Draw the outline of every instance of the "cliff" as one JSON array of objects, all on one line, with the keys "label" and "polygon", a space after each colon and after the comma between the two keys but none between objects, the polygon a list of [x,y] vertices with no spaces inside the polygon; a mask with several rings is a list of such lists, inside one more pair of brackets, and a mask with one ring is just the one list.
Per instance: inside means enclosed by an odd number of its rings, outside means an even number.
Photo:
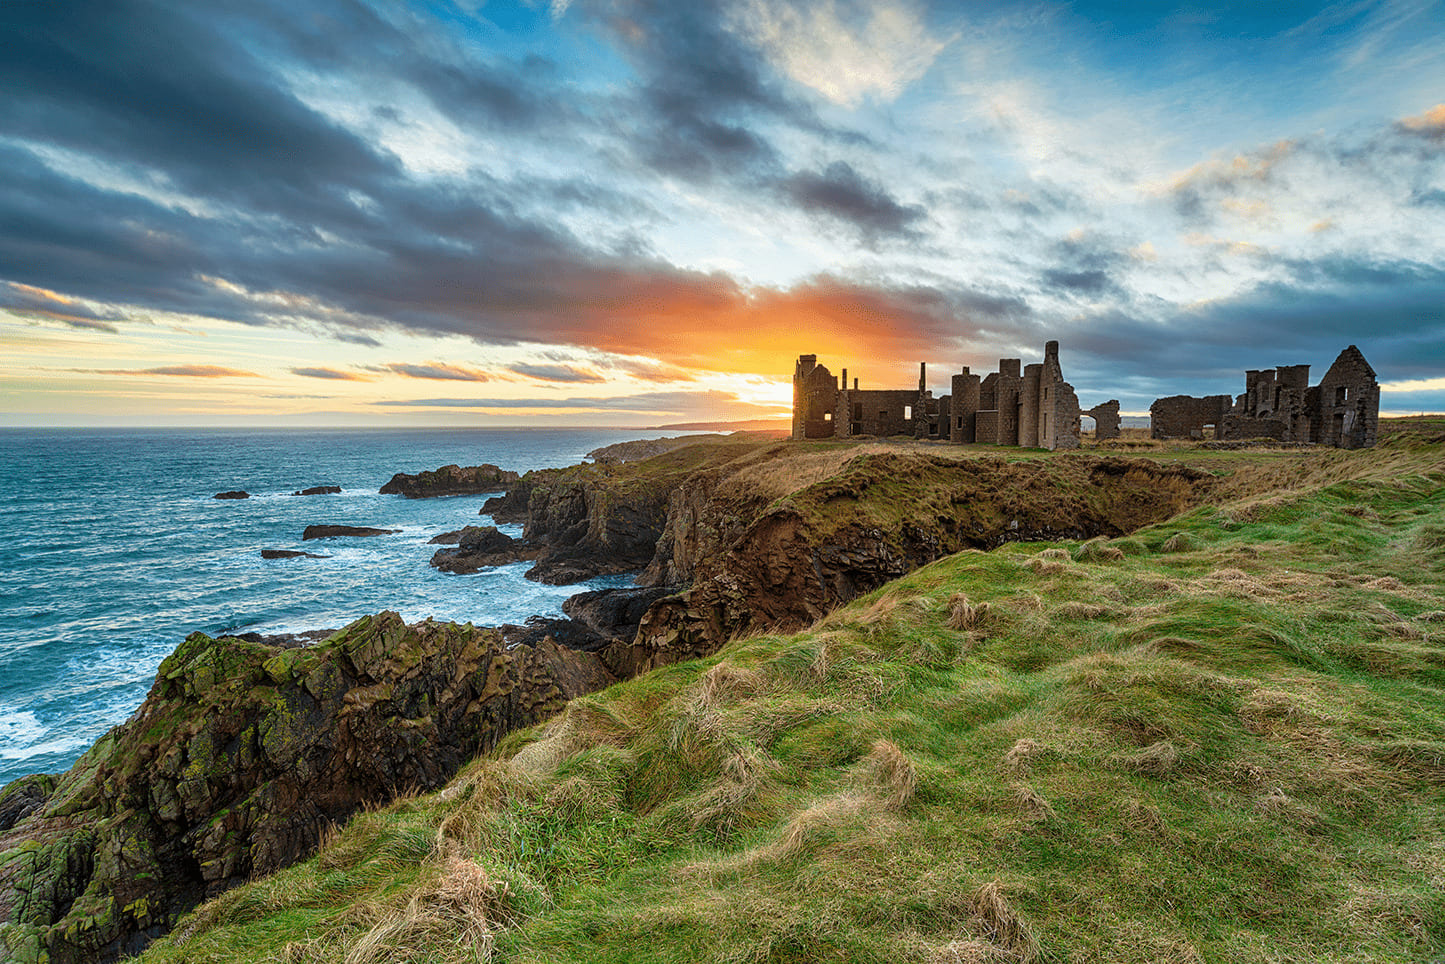
[{"label": "cliff", "polygon": [[614,680],[594,656],[561,648],[550,641],[508,648],[499,631],[431,622],[407,626],[392,612],[362,619],[314,647],[285,649],[235,638],[193,634],[161,665],[150,693],[132,719],[108,733],[64,775],[16,781],[0,797],[0,906],[6,960],[59,963],[104,960],[138,950],[196,903],[245,880],[286,867],[313,850],[324,831],[362,807],[406,791],[439,787],[466,761],[512,730],[554,714],[570,699]]},{"label": "cliff", "polygon": [[[698,443],[644,461],[530,472],[484,510],[505,516],[525,504],[525,529],[545,578],[581,578],[601,571],[642,570],[641,589],[579,597],[567,608],[574,621],[512,629],[513,647],[497,632],[429,623],[406,627],[392,614],[368,618],[312,648],[283,651],[258,642],[193,636],[164,663],[146,705],[57,781],[12,785],[0,799],[0,815],[18,815],[0,838],[0,920],[12,921],[5,938],[18,960],[93,961],[135,948],[166,929],[180,910],[258,874],[269,873],[308,853],[322,829],[367,802],[384,801],[405,787],[436,787],[473,753],[488,748],[504,733],[555,712],[567,698],[646,670],[716,652],[732,635],[796,628],[915,568],[964,548],[991,548],[1009,541],[1119,535],[1196,503],[1210,491],[1215,476],[1195,469],[1096,456],[980,458],[925,447],[735,442]],[[566,639],[596,653],[567,650],[551,639]]]},{"label": "cliff", "polygon": [[[1001,546],[950,554],[832,611],[798,632],[746,632],[706,659],[672,665],[572,702],[562,715],[506,738],[441,789],[368,811],[331,836],[314,859],[211,900],[145,953],[144,964],[334,961],[521,962],[957,962],[1433,961],[1445,954],[1445,660],[1445,456],[1437,444],[1325,456],[1207,454],[1208,480],[1127,462],[1024,457],[965,479],[947,465],[844,464],[857,455],[799,448],[787,480],[769,481],[764,462],[737,466],[737,487],[719,478],[698,505],[736,506],[769,497],[744,530],[758,535],[789,511],[807,570],[825,534],[878,530],[868,560],[931,550],[904,525]],[[1049,478],[1099,527],[1167,510],[1164,497],[1205,502],[1123,537],[1011,543],[1012,532],[1060,524],[1028,487]],[[691,556],[694,573],[712,572],[705,554]],[[723,517],[708,509],[697,514],[708,530]]]}]

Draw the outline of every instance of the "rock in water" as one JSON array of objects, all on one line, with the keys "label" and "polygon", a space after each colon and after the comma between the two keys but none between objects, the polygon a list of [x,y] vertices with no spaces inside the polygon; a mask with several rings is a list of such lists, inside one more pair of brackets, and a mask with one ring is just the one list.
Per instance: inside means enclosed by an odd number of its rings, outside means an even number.
[{"label": "rock in water", "polygon": [[302,541],[323,538],[346,537],[366,537],[395,534],[401,531],[397,529],[385,529],[339,525],[310,525],[304,531]]},{"label": "rock in water", "polygon": [[222,492],[215,494],[213,498],[218,499],[246,499],[251,496],[248,492],[241,490],[231,490]]},{"label": "rock in water", "polygon": [[331,558],[331,556],[315,554],[303,551],[294,550],[264,549],[260,552],[262,559],[286,559],[303,557],[317,559],[324,559]]},{"label": "rock in water", "polygon": [[491,747],[507,732],[553,715],[571,698],[614,682],[596,656],[562,648],[549,640],[509,647],[499,630],[427,621],[407,626],[395,612],[363,618],[315,647],[283,649],[241,639],[193,634],[163,662],[150,693],[135,716],[103,737],[63,777],[25,777],[0,791],[0,910],[7,961],[95,962],[137,952],[204,898],[307,856],[327,826],[403,790],[439,788],[467,759]]},{"label": "rock in water", "polygon": [[412,475],[398,473],[378,491],[382,494],[399,494],[411,499],[461,495],[472,495],[499,491],[518,481],[520,477],[517,473],[488,464],[464,468],[454,464]]},{"label": "rock in water", "polygon": [[494,526],[479,527],[469,526],[454,534],[457,539],[457,549],[440,549],[431,558],[431,565],[441,570],[461,574],[473,573],[482,568],[506,564],[536,557],[538,550],[501,532]]},{"label": "rock in water", "polygon": [[292,493],[293,496],[305,496],[325,494],[339,494],[342,487],[334,485],[319,485],[300,490]]}]

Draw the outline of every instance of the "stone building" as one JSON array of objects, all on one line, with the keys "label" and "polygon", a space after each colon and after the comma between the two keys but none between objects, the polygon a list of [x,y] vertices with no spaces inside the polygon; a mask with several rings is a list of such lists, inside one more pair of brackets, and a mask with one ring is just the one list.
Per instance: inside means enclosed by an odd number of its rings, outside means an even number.
[{"label": "stone building", "polygon": [[1372,447],[1377,441],[1379,394],[1375,373],[1357,347],[1352,344],[1340,353],[1317,387],[1309,387],[1309,365],[1282,366],[1272,370],[1250,370],[1245,373],[1245,392],[1233,400],[1228,394],[1202,397],[1178,396],[1157,399],[1151,406],[1151,434],[1155,439],[1215,437],[1224,440],[1268,438],[1289,442],[1312,442],[1344,448]]},{"label": "stone building", "polygon": [[840,381],[812,355],[799,356],[794,376],[793,438],[911,435],[916,438],[945,439],[958,444],[978,443],[1062,449],[1078,447],[1081,415],[1095,418],[1097,439],[1119,436],[1119,403],[1113,399],[1082,413],[1073,387],[1064,380],[1058,358],[1058,342],[1051,341],[1046,344],[1044,362],[1023,367],[1020,359],[1000,359],[998,371],[982,376],[965,367],[951,378],[951,393],[935,398],[927,387],[925,364],[921,364],[917,390],[862,390],[856,377],[850,386],[845,368]]}]

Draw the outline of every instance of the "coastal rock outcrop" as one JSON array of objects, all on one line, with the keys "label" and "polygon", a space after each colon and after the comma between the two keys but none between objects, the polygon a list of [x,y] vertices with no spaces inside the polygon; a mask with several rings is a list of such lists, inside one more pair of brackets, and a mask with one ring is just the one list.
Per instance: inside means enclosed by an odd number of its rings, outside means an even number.
[{"label": "coastal rock outcrop", "polygon": [[318,485],[293,492],[292,496],[306,496],[328,494],[338,494],[342,491],[340,486],[334,485]]},{"label": "coastal rock outcrop", "polygon": [[659,600],[682,591],[685,587],[651,586],[596,590],[577,594],[564,601],[562,609],[571,620],[582,625],[602,639],[610,641],[632,641],[644,617],[653,604]]},{"label": "coastal rock outcrop", "polygon": [[147,700],[130,720],[109,732],[62,777],[27,777],[0,790],[0,913],[8,955],[16,960],[72,964],[107,960],[139,950],[197,902],[249,878],[284,867],[311,851],[324,829],[369,802],[387,799],[403,789],[440,787],[464,762],[508,732],[556,713],[568,699],[614,681],[596,656],[563,648],[545,637],[532,645],[507,645],[501,631],[428,621],[407,626],[395,612],[361,619],[317,646],[283,649],[241,639],[193,634],[163,662]]},{"label": "coastal rock outcrop", "polygon": [[536,558],[539,550],[501,532],[495,527],[469,526],[455,534],[457,542],[456,548],[437,549],[430,561],[431,566],[444,571],[460,574],[472,573],[484,568]]},{"label": "coastal rock outcrop", "polygon": [[266,549],[261,549],[260,554],[263,559],[273,560],[299,558],[325,559],[332,557],[325,555],[321,555],[298,550]]},{"label": "coastal rock outcrop", "polygon": [[343,537],[372,537],[400,533],[400,529],[385,529],[344,525],[311,525],[306,527],[302,537],[303,541],[317,539]]},{"label": "coastal rock outcrop", "polygon": [[1206,472],[1139,459],[1072,457],[1008,462],[1001,458],[955,459],[920,453],[881,452],[859,454],[825,479],[803,486],[749,518],[736,493],[719,495],[717,479],[680,490],[669,519],[669,537],[659,541],[659,555],[644,575],[692,582],[689,591],[660,598],[645,614],[635,640],[609,646],[602,654],[613,672],[625,678],[658,666],[710,654],[740,631],[798,629],[852,599],[929,562],[967,548],[990,549],[1007,542],[1117,536],[1172,515],[1193,502],[1213,480]]},{"label": "coastal rock outcrop", "polygon": [[527,574],[528,578],[555,585],[569,584],[604,575],[637,571],[645,568],[655,555],[657,542],[665,530],[670,494],[697,470],[712,461],[725,460],[749,447],[733,443],[695,443],[642,461],[623,464],[590,464],[529,472],[502,496],[487,500],[481,511],[499,522],[523,522],[523,540],[542,548],[535,565]]},{"label": "coastal rock outcrop", "polygon": [[242,490],[231,490],[217,493],[213,496],[214,499],[223,500],[228,500],[245,499],[250,498],[250,494]]},{"label": "coastal rock outcrop", "polygon": [[479,494],[499,491],[519,480],[519,474],[490,464],[468,467],[453,464],[415,474],[397,473],[379,489],[380,494],[398,494],[410,499]]}]

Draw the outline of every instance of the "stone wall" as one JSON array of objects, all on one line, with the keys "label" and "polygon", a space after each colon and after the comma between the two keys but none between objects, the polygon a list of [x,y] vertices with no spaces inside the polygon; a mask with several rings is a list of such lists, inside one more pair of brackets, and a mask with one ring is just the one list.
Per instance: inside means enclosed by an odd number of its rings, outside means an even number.
[{"label": "stone wall", "polygon": [[1080,413],[1094,419],[1095,423],[1095,430],[1094,437],[1096,441],[1107,439],[1119,438],[1121,421],[1118,400],[1111,400],[1100,404],[1089,410]]},{"label": "stone wall", "polygon": [[1151,437],[1157,439],[1201,437],[1203,428],[1207,425],[1215,426],[1217,434],[1225,415],[1231,407],[1232,399],[1227,395],[1196,397],[1177,395],[1156,400],[1150,407],[1151,425]]}]

